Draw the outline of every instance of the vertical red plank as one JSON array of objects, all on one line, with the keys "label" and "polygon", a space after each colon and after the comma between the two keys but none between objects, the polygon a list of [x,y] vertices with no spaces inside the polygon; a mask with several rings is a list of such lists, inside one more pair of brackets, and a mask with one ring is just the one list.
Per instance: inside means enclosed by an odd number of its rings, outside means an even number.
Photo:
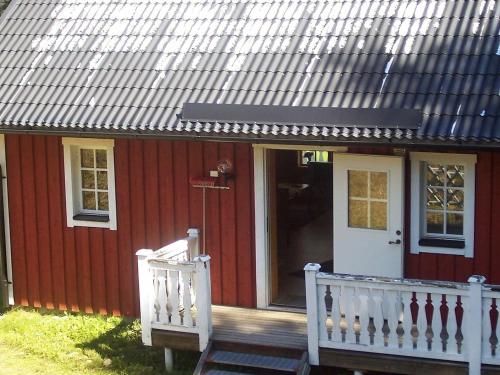
[{"label": "vertical red plank", "polygon": [[456,277],[455,274],[455,261],[458,256],[452,255],[447,255],[441,254],[443,255],[438,255],[438,260],[437,258],[438,266],[436,280],[450,281],[454,281]]},{"label": "vertical red plank", "polygon": [[115,157],[115,179],[117,206],[118,255],[119,267],[120,301],[121,313],[126,316],[132,316],[134,313],[134,300],[133,291],[136,287],[133,283],[132,259],[136,257],[132,254],[131,247],[131,230],[130,189],[129,164],[129,141],[124,139],[116,139],[114,149]]},{"label": "vertical red plank", "polygon": [[[206,251],[211,257],[211,272],[212,294],[212,299],[213,303],[220,304],[222,301],[222,280],[221,276],[222,270],[221,263],[222,263],[220,225],[219,196],[218,192],[213,190],[207,189],[206,196],[206,220],[207,224],[206,233],[201,235],[206,235]],[[216,165],[219,159],[218,150],[218,143],[208,142],[204,146],[205,165],[208,169]]]},{"label": "vertical red plank", "polygon": [[[223,239],[221,243],[222,267],[222,299],[224,304],[233,305],[237,305],[237,257],[236,230],[236,217],[235,194],[235,189],[234,180],[230,180],[228,183],[230,190],[221,190],[220,195],[221,199],[220,204],[221,216],[221,238]],[[234,161],[234,143],[220,143],[220,158],[228,160],[233,163]]]},{"label": "vertical red plank", "polygon": [[87,313],[93,313],[92,302],[92,289],[90,255],[89,230],[85,227],[75,227],[74,231],[75,231],[77,275],[77,282],[79,307],[80,311]]},{"label": "vertical red plank", "polygon": [[[105,269],[104,244],[104,238],[103,229],[99,228],[89,228],[90,242],[90,262],[91,268],[92,306],[94,313],[107,314],[106,305],[107,286],[105,280],[105,273],[108,271]],[[105,231],[109,231],[109,229],[104,229]]]},{"label": "vertical red plank", "polygon": [[28,299],[30,305],[36,307],[40,307],[40,279],[37,236],[36,237],[37,229],[35,186],[36,186],[34,177],[35,175],[34,169],[33,136],[23,135],[20,140],[21,148],[20,154],[22,175],[24,210],[24,239],[27,265]]},{"label": "vertical red plank", "polygon": [[[204,167],[203,158],[203,142],[188,142],[188,149],[189,177],[196,177],[207,176],[209,169],[215,168],[215,166],[211,166]],[[203,214],[202,216],[202,189],[198,188],[189,187],[189,227],[202,229]]]},{"label": "vertical red plank", "polygon": [[161,243],[160,238],[160,222],[159,211],[158,168],[158,142],[154,140],[144,141],[144,178],[145,200],[145,220],[147,229],[145,246],[148,248],[155,249],[159,248]]},{"label": "vertical red plank", "polygon": [[490,171],[492,179],[490,185],[492,189],[491,202],[491,206],[490,235],[491,235],[489,259],[490,259],[490,275],[487,282],[496,284],[500,284],[500,253],[498,250],[498,245],[500,242],[500,176],[498,172],[500,169],[500,153],[498,152],[493,153],[492,163]]},{"label": "vertical red plank", "polygon": [[13,270],[14,292],[14,299],[16,304],[28,306],[28,292],[26,262],[25,243],[24,239],[23,202],[23,195],[24,191],[22,181],[22,174],[20,154],[20,136],[16,135],[5,135],[6,148],[7,170],[7,179],[9,186],[9,213],[11,236],[12,264]]},{"label": "vertical red plank", "polygon": [[119,275],[121,270],[119,269],[118,246],[117,231],[106,230],[104,233],[104,244],[105,266],[105,273],[107,312],[115,316],[120,315],[120,290]]},{"label": "vertical red plank", "polygon": [[38,266],[40,274],[40,297],[41,305],[49,309],[54,309],[51,260],[52,262],[50,231],[51,223],[50,222],[48,200],[49,198],[47,177],[48,173],[46,141],[47,137],[38,135],[33,137],[34,153],[36,156],[36,163],[34,180],[36,181],[35,188],[36,216],[36,233],[29,234],[37,237],[37,244]]},{"label": "vertical red plank", "polygon": [[146,230],[145,223],[145,211],[144,172],[144,142],[140,140],[131,140],[129,143],[130,149],[129,154],[130,192],[131,224],[132,246],[129,260],[132,264],[133,288],[128,292],[133,293],[134,311],[134,315],[139,315],[138,281],[137,272],[137,263],[135,253],[138,250],[145,247]]},{"label": "vertical red plank", "polygon": [[188,163],[187,141],[176,141],[173,146],[174,176],[174,192],[175,202],[174,200],[176,229],[175,233],[176,239],[185,237],[189,224],[189,208]]},{"label": "vertical red plank", "polygon": [[54,304],[57,309],[65,310],[69,307],[66,300],[64,258],[65,254],[64,249],[63,232],[66,225],[62,207],[65,199],[64,193],[61,189],[60,158],[61,139],[58,137],[51,136],[46,138],[47,146],[47,163],[49,167],[47,171],[48,175],[48,196],[50,231],[50,245],[52,261],[51,265],[52,271],[52,281],[54,293]]},{"label": "vertical red plank", "polygon": [[175,239],[175,232],[174,185],[173,162],[172,151],[173,141],[162,140],[158,142],[158,156],[159,178],[159,198],[160,220],[160,232],[161,244],[164,245],[173,242]]},{"label": "vertical red plank", "polygon": [[482,275],[489,278],[490,256],[490,245],[491,235],[490,230],[492,215],[492,186],[500,181],[497,177],[493,178],[492,173],[492,152],[480,152],[477,156],[476,172],[475,211],[475,230],[474,263],[474,273]]},{"label": "vertical red plank", "polygon": [[252,229],[254,225],[252,218],[251,200],[253,199],[251,186],[253,185],[253,179],[251,175],[251,162],[252,164],[250,144],[237,143],[235,146],[235,172],[236,216],[235,224],[236,230],[237,266],[237,283],[236,287],[238,292],[238,305],[245,307],[253,307],[253,303],[255,291],[254,283],[252,283],[253,277],[255,270],[252,264]]}]

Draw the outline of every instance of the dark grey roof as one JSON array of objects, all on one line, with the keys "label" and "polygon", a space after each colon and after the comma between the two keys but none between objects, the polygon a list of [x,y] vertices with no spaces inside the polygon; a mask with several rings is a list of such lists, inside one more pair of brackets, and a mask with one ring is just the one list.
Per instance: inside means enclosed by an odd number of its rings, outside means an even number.
[{"label": "dark grey roof", "polygon": [[[500,11],[496,0],[338,0],[288,1],[186,0],[13,0],[0,21],[0,123],[5,129],[105,132],[245,138],[276,138],[327,141],[350,139],[386,139],[406,141],[461,141],[500,142],[499,112],[500,108]],[[346,129],[340,123],[326,128],[318,124],[278,124],[271,122],[179,121],[178,117],[185,102],[202,103],[357,108],[414,109],[423,112],[422,126],[417,130],[355,127]]]}]

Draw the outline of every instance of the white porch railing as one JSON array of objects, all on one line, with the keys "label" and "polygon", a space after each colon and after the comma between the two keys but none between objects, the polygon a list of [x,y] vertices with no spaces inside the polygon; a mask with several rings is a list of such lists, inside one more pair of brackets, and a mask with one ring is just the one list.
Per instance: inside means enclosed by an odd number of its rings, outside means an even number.
[{"label": "white porch railing", "polygon": [[309,356],[311,364],[319,364],[319,348],[329,348],[465,362],[469,362],[469,374],[480,375],[481,364],[500,365],[500,353],[496,350],[500,336],[500,322],[498,325],[500,293],[496,287],[483,284],[485,280],[483,276],[473,276],[465,283],[434,282],[402,279],[389,279],[321,273],[319,264],[309,264],[305,266],[306,276],[306,295],[307,303]]},{"label": "white porch railing", "polygon": [[212,330],[210,276],[210,257],[206,255],[198,256],[199,246],[198,230],[190,228],[188,237],[154,251],[150,249],[142,249],[137,252],[142,333],[142,340],[145,345],[152,345],[151,329],[185,332],[198,334],[200,351],[206,349]]}]

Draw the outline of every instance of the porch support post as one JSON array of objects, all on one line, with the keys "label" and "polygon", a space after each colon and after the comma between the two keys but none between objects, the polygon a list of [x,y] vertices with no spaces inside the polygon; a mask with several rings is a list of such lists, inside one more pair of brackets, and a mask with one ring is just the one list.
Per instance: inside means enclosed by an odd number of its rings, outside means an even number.
[{"label": "porch support post", "polygon": [[474,275],[468,279],[469,285],[469,318],[463,319],[463,322],[467,325],[466,329],[466,333],[469,337],[468,341],[469,345],[468,349],[469,359],[469,375],[481,375],[481,370],[482,354],[481,350],[482,346],[482,325],[482,285],[486,279],[484,276]]},{"label": "porch support post", "polygon": [[210,256],[206,255],[202,255],[194,258],[195,268],[195,278],[196,302],[197,313],[196,322],[199,332],[199,347],[200,353],[204,351],[208,344],[212,334],[212,321],[211,298],[210,262]]},{"label": "porch support post", "polygon": [[140,308],[140,313],[143,345],[152,346],[151,329],[151,321],[150,312],[151,306],[150,301],[150,297],[153,285],[148,265],[148,258],[154,251],[150,249],[142,249],[136,252],[136,255],[138,259],[138,276],[139,286]]},{"label": "porch support post", "polygon": [[317,287],[316,277],[321,267],[319,264],[313,263],[308,263],[304,268],[305,273],[307,317],[308,347],[309,363],[312,365],[319,365],[319,335],[318,328],[319,324],[318,317],[318,310]]},{"label": "porch support post", "polygon": [[189,252],[190,252],[189,256],[189,260],[193,259],[200,254],[200,230],[197,228],[189,228],[187,231],[188,237],[191,238],[195,239],[193,246],[189,248]]},{"label": "porch support post", "polygon": [[172,349],[168,348],[164,348],[164,356],[165,368],[168,373],[172,372],[174,368],[174,362],[173,353]]}]

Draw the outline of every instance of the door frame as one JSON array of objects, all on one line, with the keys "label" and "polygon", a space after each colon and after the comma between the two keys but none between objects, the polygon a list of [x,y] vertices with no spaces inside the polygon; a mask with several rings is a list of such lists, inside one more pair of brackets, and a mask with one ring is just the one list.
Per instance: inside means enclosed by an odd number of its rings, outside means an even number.
[{"label": "door frame", "polygon": [[268,185],[266,154],[267,150],[297,150],[327,151],[335,153],[346,153],[349,149],[345,146],[325,146],[303,145],[271,144],[253,144],[254,172],[254,186],[255,234],[256,296],[257,307],[265,309],[270,308],[271,298],[271,279],[270,275],[271,259],[271,255],[269,243],[270,239],[268,216]]},{"label": "door frame", "polygon": [[3,200],[3,212],[0,213],[3,217],[3,231],[0,235],[4,236],[5,256],[7,283],[7,297],[6,299],[9,305],[14,305],[13,281],[12,262],[11,246],[10,231],[9,212],[8,189],[6,154],[5,134],[0,134],[0,162],[2,175],[0,176],[3,180],[1,193]]}]

